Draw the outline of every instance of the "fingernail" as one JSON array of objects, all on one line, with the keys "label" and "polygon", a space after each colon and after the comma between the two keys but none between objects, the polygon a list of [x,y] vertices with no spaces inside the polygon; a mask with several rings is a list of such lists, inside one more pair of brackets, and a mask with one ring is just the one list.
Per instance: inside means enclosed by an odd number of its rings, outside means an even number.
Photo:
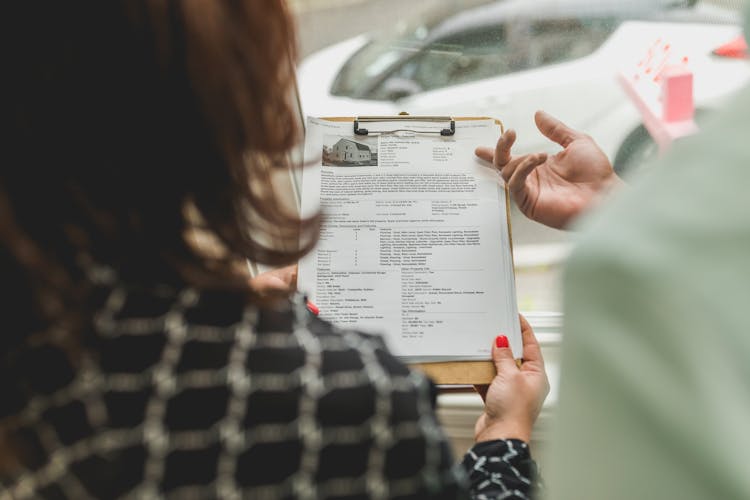
[{"label": "fingernail", "polygon": [[309,301],[307,301],[306,305],[308,310],[313,314],[317,316],[318,314],[319,316],[319,309],[316,305]]},{"label": "fingernail", "polygon": [[499,348],[505,348],[509,347],[508,338],[504,335],[500,335],[496,337],[496,346]]}]

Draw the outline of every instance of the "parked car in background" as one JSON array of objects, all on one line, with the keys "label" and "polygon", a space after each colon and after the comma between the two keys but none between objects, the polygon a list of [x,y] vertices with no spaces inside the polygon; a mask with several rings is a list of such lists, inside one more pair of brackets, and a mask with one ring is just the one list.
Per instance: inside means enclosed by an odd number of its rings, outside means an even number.
[{"label": "parked car in background", "polygon": [[518,132],[517,152],[550,151],[550,144],[540,136],[533,122],[533,113],[541,108],[595,137],[621,174],[634,170],[656,150],[636,110],[616,80],[618,74],[635,68],[657,46],[671,51],[670,56],[693,71],[695,108],[699,119],[729,100],[734,92],[750,80],[750,69],[746,51],[725,49],[741,37],[741,18],[736,12],[694,2],[674,5],[642,1],[538,0],[501,0],[470,8],[441,10],[421,16],[417,23],[402,22],[389,32],[362,34],[310,55],[299,65],[298,76],[303,113],[314,116],[395,114],[402,111],[417,115],[484,115],[498,118]]}]

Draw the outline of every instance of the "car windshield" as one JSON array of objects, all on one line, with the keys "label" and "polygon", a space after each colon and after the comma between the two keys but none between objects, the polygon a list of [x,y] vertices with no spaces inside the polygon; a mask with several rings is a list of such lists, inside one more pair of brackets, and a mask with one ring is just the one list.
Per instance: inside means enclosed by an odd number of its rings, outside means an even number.
[{"label": "car windshield", "polygon": [[347,96],[357,96],[361,95],[390,68],[395,66],[401,61],[408,58],[420,50],[429,34],[430,27],[425,22],[402,22],[397,24],[395,29],[384,33],[376,39],[370,40],[349,60],[341,70],[332,87],[331,91],[334,95]]},{"label": "car windshield", "polygon": [[387,28],[371,33],[367,42],[342,66],[331,87],[331,93],[338,96],[357,97],[365,95],[394,68],[400,67],[404,63],[426,48],[434,40],[434,30],[447,19],[471,8],[487,4],[489,0],[463,0],[459,2],[447,2],[418,9],[412,16],[398,21]]},{"label": "car windshield", "polygon": [[[332,95],[383,100],[392,100],[422,91],[473,81],[584,56],[596,49],[617,26],[618,21],[611,17],[591,17],[586,19],[567,18],[543,20],[531,22],[524,18],[509,19],[505,22],[485,22],[468,26],[455,32],[437,35],[425,24],[406,25],[397,31],[369,41],[343,65],[331,88]],[[533,37],[533,43],[529,43],[529,37]]]},{"label": "car windshield", "polygon": [[638,1],[621,4],[611,1],[593,4],[573,0],[541,12],[534,6],[519,0],[504,0],[477,5],[471,9],[465,4],[455,4],[417,16],[411,22],[399,21],[391,28],[372,35],[340,68],[330,87],[331,94],[336,96],[385,100],[394,100],[420,92],[580,58],[595,51],[617,27],[622,20],[670,16],[673,20],[696,21],[696,16],[688,9],[681,9],[672,4],[663,4]]}]

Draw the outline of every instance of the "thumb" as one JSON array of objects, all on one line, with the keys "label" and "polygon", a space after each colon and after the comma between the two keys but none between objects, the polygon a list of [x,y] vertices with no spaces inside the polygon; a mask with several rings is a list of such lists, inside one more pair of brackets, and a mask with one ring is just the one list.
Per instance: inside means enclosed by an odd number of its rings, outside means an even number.
[{"label": "thumb", "polygon": [[564,123],[546,112],[540,110],[536,112],[534,117],[536,125],[540,132],[548,138],[565,148],[575,139],[579,137],[580,133],[564,124]]},{"label": "thumb", "polygon": [[500,335],[496,337],[492,350],[492,358],[498,374],[504,371],[511,370],[518,370],[509,345],[508,338],[504,335]]},{"label": "thumb", "polygon": [[252,283],[257,291],[262,292],[273,290],[285,290],[289,289],[289,284],[279,277],[272,275],[260,275],[253,279]]}]

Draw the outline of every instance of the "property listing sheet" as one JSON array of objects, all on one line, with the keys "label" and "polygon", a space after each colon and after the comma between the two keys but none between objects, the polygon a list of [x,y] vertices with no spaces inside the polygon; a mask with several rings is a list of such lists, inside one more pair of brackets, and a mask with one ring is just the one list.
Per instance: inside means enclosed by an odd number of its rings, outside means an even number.
[{"label": "property listing sheet", "polygon": [[[495,145],[501,129],[493,120],[457,121],[455,136],[405,131],[354,136],[352,123],[309,118],[304,156],[310,166],[303,171],[302,210],[305,215],[322,209],[325,218],[317,248],[300,262],[298,286],[319,308],[321,317],[341,327],[353,327],[384,335],[391,350],[410,361],[488,359],[493,337],[501,333],[509,337],[515,356],[522,356],[504,184],[495,169],[473,155],[477,145]],[[446,125],[428,122],[408,124],[411,130],[438,130]],[[398,122],[382,122],[371,128],[389,131],[406,127]]]}]

